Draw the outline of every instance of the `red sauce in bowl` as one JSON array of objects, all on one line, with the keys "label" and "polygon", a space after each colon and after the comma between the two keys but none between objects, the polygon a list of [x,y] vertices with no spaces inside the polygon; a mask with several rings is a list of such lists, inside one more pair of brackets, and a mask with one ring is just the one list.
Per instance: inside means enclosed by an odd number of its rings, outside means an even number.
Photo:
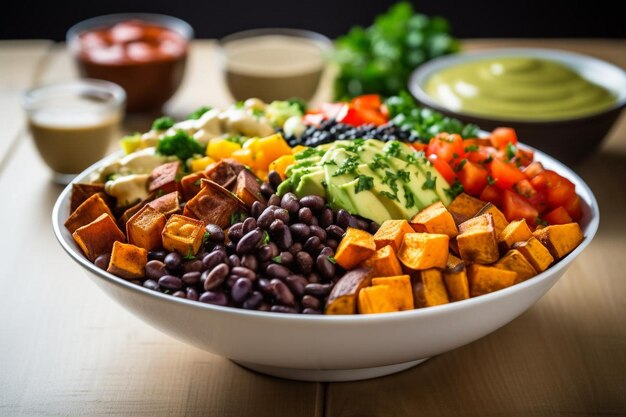
[{"label": "red sauce in bowl", "polygon": [[127,91],[127,109],[131,112],[158,110],[176,91],[182,80],[188,49],[188,40],[177,32],[168,28],[140,20],[126,20],[109,27],[96,28],[80,32],[72,45],[81,75],[91,78],[104,79],[120,85]]}]

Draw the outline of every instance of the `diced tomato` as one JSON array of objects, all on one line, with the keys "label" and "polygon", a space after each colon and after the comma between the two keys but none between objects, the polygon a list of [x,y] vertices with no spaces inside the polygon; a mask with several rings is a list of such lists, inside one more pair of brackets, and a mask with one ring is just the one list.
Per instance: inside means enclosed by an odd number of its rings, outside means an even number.
[{"label": "diced tomato", "polygon": [[535,151],[518,148],[517,156],[516,157],[516,161],[520,166],[525,167],[526,167],[532,163],[533,163],[534,157],[534,152]]},{"label": "diced tomato", "polygon": [[533,162],[524,168],[523,172],[529,180],[533,178],[538,174],[544,171],[544,169],[543,165],[539,162]]},{"label": "diced tomato", "polygon": [[555,172],[550,170],[547,170],[536,175],[531,181],[531,182],[535,188],[539,188],[543,187],[545,191],[547,204],[552,209],[562,206],[575,194],[575,185],[570,181]]},{"label": "diced tomato", "polygon": [[479,196],[488,183],[488,172],[480,165],[467,160],[462,166],[461,169],[457,172],[457,176],[464,188],[465,192],[473,196]]},{"label": "diced tomato", "polygon": [[496,186],[502,189],[509,189],[516,183],[526,178],[526,176],[514,165],[498,159],[494,159],[490,165],[491,176],[494,178]]},{"label": "diced tomato", "polygon": [[367,108],[358,108],[357,110],[359,114],[360,119],[362,120],[364,124],[374,124],[375,126],[379,126],[385,124],[388,120],[378,110]]},{"label": "diced tomato", "polygon": [[491,203],[497,206],[501,205],[502,198],[501,193],[503,192],[496,187],[491,185],[487,185],[483,190],[479,196],[480,200]]},{"label": "diced tomato", "polygon": [[419,142],[415,142],[410,144],[416,151],[426,153],[427,147],[429,145]]},{"label": "diced tomato", "polygon": [[467,139],[464,139],[463,142],[465,147],[471,147],[472,145],[479,146],[492,146],[491,141],[489,138],[471,138]]},{"label": "diced tomato", "polygon": [[470,147],[466,146],[465,149],[466,150],[465,157],[470,161],[477,163],[483,163],[487,161],[496,156],[496,152],[495,148],[486,146],[476,145],[478,146]]},{"label": "diced tomato", "polygon": [[514,129],[505,127],[500,127],[493,130],[490,137],[492,145],[499,149],[505,149],[506,145],[510,143],[517,146],[518,141],[516,133]]},{"label": "diced tomato", "polygon": [[583,213],[582,210],[582,206],[580,197],[576,194],[575,194],[567,200],[563,207],[574,221],[579,221],[582,217]]},{"label": "diced tomato", "polygon": [[428,156],[429,161],[432,163],[435,168],[445,179],[450,185],[453,184],[456,178],[456,175],[449,163],[443,160],[438,158],[435,154]]},{"label": "diced tomato", "polygon": [[563,206],[560,206],[542,216],[543,219],[551,225],[563,224],[572,223],[573,221],[569,214]]},{"label": "diced tomato", "polygon": [[317,126],[326,118],[323,114],[319,113],[315,114],[306,114],[303,118],[303,123],[306,125],[310,125]]},{"label": "diced tomato", "polygon": [[358,109],[364,108],[373,109],[379,111],[382,103],[380,95],[376,94],[370,94],[366,95],[362,95],[355,98],[351,100],[351,105]]},{"label": "diced tomato", "polygon": [[456,158],[464,158],[464,148],[463,141],[460,135],[454,134],[441,133],[431,139],[428,146],[427,153],[429,155],[435,154],[438,158],[448,162]]},{"label": "diced tomato", "polygon": [[362,117],[362,113],[358,110],[350,106],[346,105],[340,111],[335,118],[339,122],[347,124],[354,126],[359,126],[366,123]]},{"label": "diced tomato", "polygon": [[319,112],[325,115],[329,119],[337,119],[340,113],[341,112],[348,108],[348,104],[339,102],[337,103],[321,103],[319,108]]},{"label": "diced tomato", "polygon": [[523,218],[531,225],[536,225],[536,220],[539,214],[537,210],[523,197],[510,190],[502,190],[502,210],[507,220],[512,221]]}]

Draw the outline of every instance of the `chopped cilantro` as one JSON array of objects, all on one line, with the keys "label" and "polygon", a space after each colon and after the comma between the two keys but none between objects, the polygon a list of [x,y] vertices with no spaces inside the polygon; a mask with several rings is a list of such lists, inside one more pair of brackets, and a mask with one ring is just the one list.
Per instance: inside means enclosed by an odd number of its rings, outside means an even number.
[{"label": "chopped cilantro", "polygon": [[376,154],[374,155],[373,160],[369,165],[370,168],[374,170],[378,169],[382,169],[389,168],[389,165],[382,154]]},{"label": "chopped cilantro", "polygon": [[398,201],[398,199],[397,195],[391,193],[386,191],[380,191],[379,193],[384,196],[391,200],[395,200]]},{"label": "chopped cilantro", "polygon": [[406,201],[405,208],[410,208],[415,206],[415,196],[409,187],[405,184],[403,187],[404,192]]},{"label": "chopped cilantro", "polygon": [[456,172],[461,171],[467,162],[467,159],[462,159],[464,160],[461,160],[455,169]]},{"label": "chopped cilantro", "polygon": [[204,147],[192,137],[182,130],[177,130],[174,134],[163,138],[158,142],[156,150],[157,153],[163,155],[174,155],[184,161],[196,154],[204,154]]},{"label": "chopped cilantro", "polygon": [[358,175],[357,178],[357,183],[356,187],[355,192],[358,193],[362,191],[369,190],[374,187],[373,186],[373,177],[368,176],[364,175]]},{"label": "chopped cilantro", "polygon": [[152,125],[152,129],[155,130],[166,130],[174,126],[174,120],[170,117],[162,117],[154,120]]},{"label": "chopped cilantro", "polygon": [[410,180],[410,173],[409,171],[399,170],[396,175],[397,175],[397,178],[406,183],[408,183]]},{"label": "chopped cilantro", "polygon": [[348,156],[337,170],[333,175],[333,177],[339,176],[345,174],[351,173],[355,171],[358,166],[359,160],[357,156]]},{"label": "chopped cilantro", "polygon": [[452,184],[450,188],[445,190],[446,193],[452,198],[454,198],[460,194],[464,191],[464,189],[462,185],[458,180],[459,179],[455,179],[454,183]]},{"label": "chopped cilantro", "polygon": [[493,156],[491,155],[489,155],[489,157],[481,163],[486,164],[491,163],[493,160]]},{"label": "chopped cilantro", "polygon": [[335,160],[330,159],[330,160],[325,161],[320,164],[322,165],[337,165],[337,164]]},{"label": "chopped cilantro", "polygon": [[[271,259],[276,263],[280,264],[282,263],[281,256],[279,255],[276,256]],[[266,231],[265,233],[267,233]]]},{"label": "chopped cilantro", "polygon": [[241,145],[248,139],[247,137],[239,135],[233,135],[225,138],[226,141],[234,143]]},{"label": "chopped cilantro", "polygon": [[397,194],[398,190],[398,186],[396,182],[397,178],[397,175],[391,171],[387,170],[383,179],[382,182],[390,187],[395,194]]},{"label": "chopped cilantro", "polygon": [[262,239],[263,244],[269,244],[270,242],[270,236],[268,232],[264,230],[263,233],[263,241]]},{"label": "chopped cilantro", "polygon": [[187,255],[183,257],[183,259],[188,260],[195,260],[196,258],[194,254],[192,249],[190,247],[187,254]]},{"label": "chopped cilantro", "polygon": [[392,140],[392,141],[387,142],[383,149],[383,152],[387,155],[393,157],[399,157],[400,155],[400,142],[396,140]]},{"label": "chopped cilantro", "polygon": [[535,220],[536,224],[539,225],[544,226],[548,226],[548,222],[542,219],[538,216],[537,216]]},{"label": "chopped cilantro", "polygon": [[361,146],[364,144],[365,140],[363,139],[354,139],[351,143],[351,144],[345,147],[346,151],[357,153],[362,151]]},{"label": "chopped cilantro", "polygon": [[492,176],[488,174],[487,177],[487,181],[489,185],[494,185],[496,181]]},{"label": "chopped cilantro", "polygon": [[205,231],[203,235],[202,242],[204,245],[207,242],[211,235],[211,233],[207,231]]},{"label": "chopped cilantro", "polygon": [[466,151],[464,152],[475,152],[479,150],[479,149],[478,145],[474,144],[469,144],[471,145],[466,146],[464,150]]},{"label": "chopped cilantro", "polygon": [[514,158],[517,154],[517,147],[511,143],[508,143],[506,147],[506,153],[509,160]]},{"label": "chopped cilantro", "polygon": [[205,106],[203,106],[190,113],[187,117],[187,119],[197,120],[198,119],[207,112],[211,110],[213,108]]},{"label": "chopped cilantro", "polygon": [[329,256],[328,259],[332,264],[336,264],[336,260],[335,260],[334,256]]},{"label": "chopped cilantro", "polygon": [[427,170],[426,175],[426,180],[422,186],[422,189],[426,190],[427,189],[433,190],[436,186],[436,181],[437,177],[433,177],[431,172]]},{"label": "chopped cilantro", "polygon": [[308,158],[314,156],[323,156],[325,152],[314,148],[308,148],[294,155],[295,160],[299,160]]},{"label": "chopped cilantro", "polygon": [[234,212],[231,216],[230,220],[230,224],[233,225],[242,221],[246,218],[246,217],[245,213],[239,212]]}]

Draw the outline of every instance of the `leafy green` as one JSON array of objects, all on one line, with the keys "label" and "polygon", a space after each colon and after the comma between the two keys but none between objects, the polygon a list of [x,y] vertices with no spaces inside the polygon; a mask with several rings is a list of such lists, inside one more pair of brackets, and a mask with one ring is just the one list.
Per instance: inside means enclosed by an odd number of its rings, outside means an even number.
[{"label": "leafy green", "polygon": [[449,26],[446,20],[440,17],[428,17],[422,14],[416,14],[411,4],[405,0],[394,5],[385,13],[377,16],[373,24],[367,28],[355,26],[345,35],[337,39],[336,46],[335,60],[339,65],[340,72],[335,81],[334,89],[336,99],[343,99],[369,93],[378,93],[384,96],[390,96],[396,94],[406,86],[409,75],[415,68],[433,58],[458,51],[459,47],[458,41],[451,36]]},{"label": "leafy green", "polygon": [[204,114],[212,109],[211,107],[204,106],[197,109],[191,113],[187,116],[187,119],[191,119],[196,120],[200,118]]},{"label": "leafy green", "polygon": [[158,154],[170,156],[173,155],[184,161],[196,154],[204,154],[204,150],[203,146],[185,132],[181,130],[177,130],[174,134],[163,138],[158,142],[156,150]]},{"label": "leafy green", "polygon": [[357,184],[355,190],[356,194],[362,191],[370,190],[373,186],[374,185],[374,181],[373,177],[364,175],[358,175],[357,178]]},{"label": "leafy green", "polygon": [[154,120],[152,125],[152,129],[155,130],[166,130],[174,126],[174,120],[170,117],[161,117]]}]

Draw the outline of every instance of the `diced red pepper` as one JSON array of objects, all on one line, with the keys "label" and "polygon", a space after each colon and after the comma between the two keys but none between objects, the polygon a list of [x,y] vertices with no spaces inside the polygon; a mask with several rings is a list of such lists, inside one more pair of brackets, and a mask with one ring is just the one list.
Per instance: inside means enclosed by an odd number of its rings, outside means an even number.
[{"label": "diced red pepper", "polygon": [[502,201],[502,196],[501,193],[503,192],[496,187],[491,185],[487,185],[483,190],[479,196],[480,200],[491,203],[497,206],[500,206]]},{"label": "diced red pepper", "polygon": [[565,224],[574,222],[564,207],[560,206],[547,213],[542,216],[543,220],[547,222],[551,225]]},{"label": "diced red pepper", "polygon": [[429,155],[437,155],[438,158],[448,162],[452,161],[454,159],[463,159],[465,154],[463,141],[460,135],[454,134],[441,133],[431,139],[428,146],[427,153]]},{"label": "diced red pepper", "polygon": [[509,144],[517,145],[518,141],[516,133],[514,129],[505,127],[500,127],[493,130],[490,137],[493,146],[499,149],[504,149]]},{"label": "diced red pepper", "polygon": [[366,95],[363,95],[356,97],[351,100],[351,105],[358,109],[364,108],[373,109],[379,111],[382,103],[381,96],[377,94],[370,94]]},{"label": "diced red pepper", "polygon": [[509,189],[516,183],[526,178],[526,176],[514,165],[498,159],[494,159],[490,164],[490,168],[491,176],[494,178],[496,186],[502,189]]},{"label": "diced red pepper", "polygon": [[435,154],[428,156],[429,161],[432,163],[435,168],[446,180],[449,184],[453,184],[456,178],[456,175],[450,164],[443,160],[438,158]]},{"label": "diced red pepper", "polygon": [[480,165],[466,160],[460,169],[457,173],[457,176],[464,188],[465,192],[473,196],[479,196],[488,183],[488,172]]},{"label": "diced red pepper", "polygon": [[497,151],[491,146],[487,146],[475,145],[476,146],[465,147],[466,151],[465,156],[469,161],[477,163],[483,163],[488,161],[496,156]]}]

